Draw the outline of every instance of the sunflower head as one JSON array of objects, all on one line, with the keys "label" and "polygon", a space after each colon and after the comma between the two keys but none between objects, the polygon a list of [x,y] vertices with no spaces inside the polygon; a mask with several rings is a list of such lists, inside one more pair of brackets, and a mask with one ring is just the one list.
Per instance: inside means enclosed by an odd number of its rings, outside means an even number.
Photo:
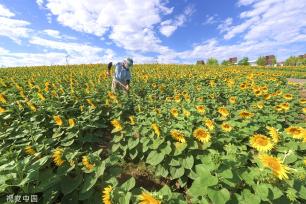
[{"label": "sunflower head", "polygon": [[179,142],[184,143],[186,143],[186,140],[183,133],[177,130],[172,130],[171,129],[170,134],[173,138],[174,139]]},{"label": "sunflower head", "polygon": [[0,106],[0,113],[3,113],[7,110],[5,109]]},{"label": "sunflower head", "polygon": [[71,118],[68,120],[68,122],[70,127],[74,127],[75,125],[75,120]]},{"label": "sunflower head", "polygon": [[284,103],[280,104],[280,107],[284,110],[286,111],[289,110],[290,106],[290,104],[286,102],[287,103]]},{"label": "sunflower head", "polygon": [[176,108],[172,108],[170,111],[171,115],[174,117],[178,117],[179,113],[177,109]]},{"label": "sunflower head", "polygon": [[268,129],[269,133],[269,134],[272,138],[272,140],[274,143],[278,143],[279,139],[279,134],[277,130],[278,129],[276,129],[272,127],[268,127],[270,126],[266,127]]},{"label": "sunflower head", "polygon": [[136,120],[135,116],[129,116],[130,123],[131,125],[135,125],[135,120]]},{"label": "sunflower head", "polygon": [[141,196],[140,194],[138,198],[140,202],[140,204],[161,204],[161,201],[160,201],[153,197],[150,193],[146,192],[142,192]]},{"label": "sunflower head", "polygon": [[123,128],[119,120],[115,119],[114,118],[111,122],[111,123],[113,126],[115,131],[121,131]]},{"label": "sunflower head", "polygon": [[56,166],[61,166],[64,162],[64,160],[62,158],[63,154],[63,150],[60,148],[56,148],[58,149],[55,149],[52,156],[53,158],[53,162],[54,162]]},{"label": "sunflower head", "polygon": [[175,95],[174,98],[175,102],[179,103],[181,100],[181,96],[179,95]]},{"label": "sunflower head", "polygon": [[227,117],[229,115],[229,111],[224,107],[220,107],[218,110],[218,111],[223,117]]},{"label": "sunflower head", "polygon": [[152,123],[154,124],[151,124],[151,127],[156,135],[159,137],[160,135],[160,130],[157,124],[156,123]]},{"label": "sunflower head", "polygon": [[111,199],[111,194],[112,190],[113,190],[111,186],[110,185],[106,187],[102,190],[102,198],[103,204],[112,204]]},{"label": "sunflower head", "polygon": [[55,121],[56,125],[61,126],[63,125],[63,122],[60,116],[58,115],[57,115],[53,117],[54,121]]},{"label": "sunflower head", "polygon": [[258,109],[262,109],[264,107],[264,103],[261,101],[260,101],[256,103],[256,105]]},{"label": "sunflower head", "polygon": [[221,129],[225,132],[230,132],[231,131],[233,127],[229,124],[225,122],[223,122],[221,126]]},{"label": "sunflower head", "polygon": [[32,146],[26,146],[24,149],[25,152],[29,155],[34,155],[36,152],[33,148]]},{"label": "sunflower head", "polygon": [[304,138],[306,134],[306,130],[304,128],[295,126],[291,126],[285,129],[286,133],[296,139],[303,139],[303,136]]},{"label": "sunflower head", "polygon": [[85,167],[86,169],[90,171],[91,170],[93,169],[95,165],[90,163],[88,156],[83,156],[82,159],[82,163]]},{"label": "sunflower head", "polygon": [[207,119],[203,121],[205,122],[204,123],[206,127],[210,130],[213,130],[214,128],[214,123],[211,119]]},{"label": "sunflower head", "polygon": [[235,104],[237,99],[238,98],[233,96],[229,98],[229,102],[232,104]]},{"label": "sunflower head", "polygon": [[264,167],[266,167],[272,170],[273,174],[279,178],[280,180],[287,179],[288,179],[288,173],[289,169],[287,166],[283,165],[281,161],[278,158],[264,154],[263,154],[259,156],[259,158]]},{"label": "sunflower head", "polygon": [[273,147],[273,143],[272,143],[270,138],[269,138],[264,135],[258,134],[254,134],[250,139],[250,143],[251,147],[255,148],[257,151],[261,152],[265,152],[270,151]]},{"label": "sunflower head", "polygon": [[244,110],[240,112],[239,115],[240,117],[246,119],[246,118],[250,118],[254,116],[254,114],[245,110]]},{"label": "sunflower head", "polygon": [[198,128],[194,130],[193,135],[196,139],[203,143],[208,143],[210,141],[211,137],[210,133],[206,130],[202,128]]},{"label": "sunflower head", "polygon": [[191,114],[188,110],[184,109],[183,108],[183,112],[184,116],[188,118]]},{"label": "sunflower head", "polygon": [[201,105],[197,105],[199,106],[196,106],[197,111],[202,114],[205,113],[205,106]]},{"label": "sunflower head", "polygon": [[293,98],[292,94],[285,94],[284,93],[283,98],[287,100],[292,100]]},{"label": "sunflower head", "polygon": [[4,104],[8,103],[7,102],[6,97],[5,98],[4,94],[0,93],[0,102]]},{"label": "sunflower head", "polygon": [[300,99],[299,103],[300,101],[300,104],[305,104],[306,102],[306,98],[302,98],[304,99]]}]

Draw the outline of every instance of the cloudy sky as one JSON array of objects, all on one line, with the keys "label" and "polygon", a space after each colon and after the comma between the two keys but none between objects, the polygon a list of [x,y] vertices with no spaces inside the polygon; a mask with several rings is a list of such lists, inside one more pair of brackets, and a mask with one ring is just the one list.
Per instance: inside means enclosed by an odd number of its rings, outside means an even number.
[{"label": "cloudy sky", "polygon": [[136,63],[193,63],[197,60],[215,57],[221,60],[236,56],[240,58],[247,55],[251,60],[261,55],[275,54],[279,60],[283,60],[292,55],[306,54],[306,0],[177,0],[173,1],[167,0],[0,0],[0,66],[39,65],[66,64],[66,57],[69,63],[106,63],[110,61],[118,61],[126,57],[133,57]]}]

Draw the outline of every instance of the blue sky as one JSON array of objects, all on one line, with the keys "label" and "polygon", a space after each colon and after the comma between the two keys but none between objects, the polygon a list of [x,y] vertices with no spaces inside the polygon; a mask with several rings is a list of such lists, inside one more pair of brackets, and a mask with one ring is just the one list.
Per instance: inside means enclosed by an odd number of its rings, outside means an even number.
[{"label": "blue sky", "polygon": [[235,56],[239,58],[246,56],[252,60],[261,55],[275,54],[279,60],[283,60],[292,55],[298,55],[306,53],[306,0],[180,0],[176,1],[164,0],[86,0],[0,0],[0,66],[11,66],[65,64],[67,55],[69,63],[106,63],[110,61],[119,61],[127,57],[132,57],[136,63],[195,63],[196,60],[214,57],[220,61]]}]

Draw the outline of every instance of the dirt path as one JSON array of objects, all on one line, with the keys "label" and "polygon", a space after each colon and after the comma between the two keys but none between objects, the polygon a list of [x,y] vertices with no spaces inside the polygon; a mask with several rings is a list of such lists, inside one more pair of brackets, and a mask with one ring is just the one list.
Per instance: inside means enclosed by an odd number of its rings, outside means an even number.
[{"label": "dirt path", "polygon": [[300,95],[302,98],[306,98],[306,90],[305,86],[306,82],[306,79],[289,78],[288,79],[287,77],[288,82],[290,82],[297,83],[301,85],[300,91]]}]

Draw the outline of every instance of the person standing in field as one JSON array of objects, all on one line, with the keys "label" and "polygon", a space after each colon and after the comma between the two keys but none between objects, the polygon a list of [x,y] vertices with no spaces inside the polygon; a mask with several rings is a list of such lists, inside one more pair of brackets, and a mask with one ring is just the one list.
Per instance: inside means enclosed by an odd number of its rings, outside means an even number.
[{"label": "person standing in field", "polygon": [[[115,92],[117,91],[115,90],[121,89],[125,91],[126,93],[129,91],[130,87],[131,75],[130,71],[133,66],[133,60],[130,58],[128,58],[122,62],[117,63],[115,66],[115,72],[113,77],[112,86],[112,91]],[[112,62],[111,61],[108,65],[107,76],[110,76],[110,71],[112,66]]]}]

